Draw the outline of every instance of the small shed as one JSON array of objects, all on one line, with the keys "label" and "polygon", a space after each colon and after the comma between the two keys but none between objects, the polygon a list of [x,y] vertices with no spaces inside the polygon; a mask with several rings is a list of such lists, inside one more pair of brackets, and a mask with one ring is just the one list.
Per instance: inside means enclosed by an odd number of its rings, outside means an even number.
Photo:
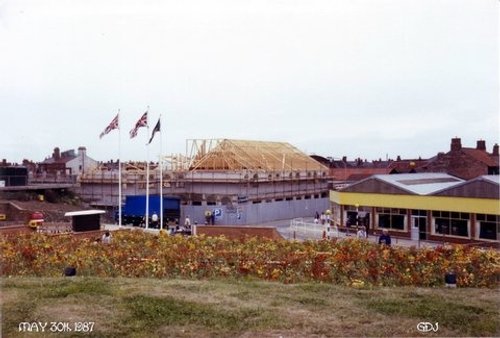
[{"label": "small shed", "polygon": [[64,213],[66,217],[72,217],[72,230],[75,232],[79,232],[100,230],[100,215],[106,212],[102,210],[85,210],[81,211],[77,211]]}]

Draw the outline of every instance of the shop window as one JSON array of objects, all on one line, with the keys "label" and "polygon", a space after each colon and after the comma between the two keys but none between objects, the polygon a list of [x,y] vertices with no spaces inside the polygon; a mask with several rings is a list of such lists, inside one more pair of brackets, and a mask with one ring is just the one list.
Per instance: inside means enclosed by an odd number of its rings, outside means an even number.
[{"label": "shop window", "polygon": [[479,239],[496,240],[500,240],[500,216],[496,215],[480,214],[476,214],[478,233]]},{"label": "shop window", "polygon": [[434,234],[450,236],[469,237],[469,230],[470,214],[466,213],[451,212],[441,211],[434,211],[432,212],[434,227]]},{"label": "shop window", "polygon": [[425,210],[412,210],[412,215],[414,216],[418,216],[422,217],[427,216],[427,211]]},{"label": "shop window", "polygon": [[404,209],[379,208],[378,208],[377,207],[378,228],[385,228],[387,229],[405,231],[406,229],[406,210]]}]

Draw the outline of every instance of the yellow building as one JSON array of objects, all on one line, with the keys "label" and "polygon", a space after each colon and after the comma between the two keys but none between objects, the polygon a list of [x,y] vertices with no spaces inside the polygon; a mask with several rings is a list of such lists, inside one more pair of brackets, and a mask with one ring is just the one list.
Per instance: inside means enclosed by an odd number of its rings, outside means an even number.
[{"label": "yellow building", "polygon": [[376,175],[355,183],[339,191],[330,191],[330,199],[334,223],[341,229],[347,229],[362,225],[366,226],[369,233],[377,233],[384,229],[388,229],[392,236],[403,237],[414,239],[429,240],[463,243],[485,242],[494,245],[500,244],[500,222],[499,175],[486,175],[467,181],[442,173],[415,173],[413,174]]}]

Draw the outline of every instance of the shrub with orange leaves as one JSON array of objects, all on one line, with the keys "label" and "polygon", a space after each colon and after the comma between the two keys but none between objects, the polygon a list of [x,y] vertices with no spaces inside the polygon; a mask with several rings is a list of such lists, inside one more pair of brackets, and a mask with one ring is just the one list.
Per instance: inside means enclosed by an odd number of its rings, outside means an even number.
[{"label": "shrub with orange leaves", "polygon": [[434,248],[418,248],[387,247],[356,239],[308,241],[301,242],[248,237],[243,239],[233,240],[224,237],[182,236],[155,235],[138,231],[118,231],[113,234],[113,241],[109,244],[66,235],[54,236],[37,233],[20,234],[16,236],[5,236],[0,239],[2,276],[60,276],[66,266],[75,266],[79,275],[110,277],[143,277],[166,278],[174,277],[189,278],[254,278],[291,283],[309,281],[319,281],[360,287],[379,286],[443,286],[445,273],[452,271],[456,273],[458,287],[497,287],[500,275],[500,255],[498,251],[457,245]]}]

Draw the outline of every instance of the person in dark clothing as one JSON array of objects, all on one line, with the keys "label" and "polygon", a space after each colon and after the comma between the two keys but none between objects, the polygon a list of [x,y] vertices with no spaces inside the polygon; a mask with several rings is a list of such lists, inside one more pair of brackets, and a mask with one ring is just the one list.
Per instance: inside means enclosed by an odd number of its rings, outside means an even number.
[{"label": "person in dark clothing", "polygon": [[391,238],[389,234],[387,229],[383,229],[382,234],[379,238],[378,243],[380,244],[384,244],[388,246],[391,246]]}]

